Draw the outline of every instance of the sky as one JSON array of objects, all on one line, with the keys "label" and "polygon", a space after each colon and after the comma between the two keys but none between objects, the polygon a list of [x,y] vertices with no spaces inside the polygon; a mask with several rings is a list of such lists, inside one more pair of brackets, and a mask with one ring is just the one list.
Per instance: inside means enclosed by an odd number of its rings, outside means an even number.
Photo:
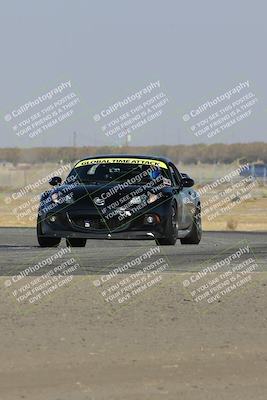
[{"label": "sky", "polygon": [[[266,57],[265,53],[267,32],[266,18],[267,4],[263,1],[250,2],[243,0],[208,1],[108,0],[104,1],[78,0],[11,0],[1,2],[0,25],[0,40],[2,52],[0,67],[1,90],[0,103],[0,147],[77,146],[130,144],[134,146],[170,144],[224,143],[266,141]],[[24,111],[25,104],[31,107]]]}]

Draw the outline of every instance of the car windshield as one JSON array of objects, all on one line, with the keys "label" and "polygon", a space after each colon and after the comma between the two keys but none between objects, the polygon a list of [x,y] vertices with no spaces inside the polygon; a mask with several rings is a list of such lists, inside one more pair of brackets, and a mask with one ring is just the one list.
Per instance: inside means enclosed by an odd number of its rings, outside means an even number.
[{"label": "car windshield", "polygon": [[[96,184],[100,183],[123,182],[127,181],[129,185],[136,185],[145,184],[154,179],[169,178],[169,173],[166,165],[162,163],[164,167],[158,166],[156,162],[152,165],[144,165],[141,159],[140,164],[138,162],[133,163],[109,162],[105,163],[101,162],[97,163],[91,163],[88,165],[82,165],[83,162],[78,163],[70,173],[66,181],[67,183],[76,180],[83,183],[91,183]],[[86,162],[91,160],[85,160]]]}]

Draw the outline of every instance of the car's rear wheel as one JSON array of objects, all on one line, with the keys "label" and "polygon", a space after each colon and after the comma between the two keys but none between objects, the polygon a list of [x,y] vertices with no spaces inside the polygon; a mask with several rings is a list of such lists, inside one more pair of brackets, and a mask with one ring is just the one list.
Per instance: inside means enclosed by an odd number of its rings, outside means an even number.
[{"label": "car's rear wheel", "polygon": [[171,210],[166,226],[165,237],[163,238],[157,239],[157,243],[160,245],[175,245],[175,244],[177,240],[178,231],[177,216],[177,209],[176,204],[173,204]]},{"label": "car's rear wheel", "polygon": [[192,227],[190,234],[186,237],[181,239],[180,238],[181,244],[199,244],[200,240],[201,242],[202,232],[201,212],[201,211],[200,207],[197,207],[195,211]]},{"label": "car's rear wheel", "polygon": [[84,238],[67,238],[66,241],[66,245],[69,247],[85,247],[86,243],[86,239]]},{"label": "car's rear wheel", "polygon": [[58,238],[46,236],[43,235],[41,225],[41,219],[39,215],[37,218],[37,240],[41,248],[42,247],[54,247],[58,246],[61,240],[61,238]]}]

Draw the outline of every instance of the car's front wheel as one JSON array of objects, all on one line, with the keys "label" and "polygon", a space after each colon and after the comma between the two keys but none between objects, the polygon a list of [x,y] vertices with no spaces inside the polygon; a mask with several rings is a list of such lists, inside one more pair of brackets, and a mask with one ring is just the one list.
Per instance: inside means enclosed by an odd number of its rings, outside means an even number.
[{"label": "car's front wheel", "polygon": [[171,208],[171,212],[168,218],[168,220],[166,226],[165,234],[163,238],[157,239],[157,243],[160,245],[175,245],[177,240],[178,231],[177,216],[177,209],[176,204],[173,204]]},{"label": "car's front wheel", "polygon": [[66,241],[66,245],[69,247],[85,247],[86,243],[86,239],[84,238],[67,238]]},{"label": "car's front wheel", "polygon": [[41,248],[42,247],[53,247],[58,246],[61,240],[61,238],[58,238],[46,236],[43,235],[41,225],[41,220],[40,216],[38,216],[37,221],[37,240]]}]

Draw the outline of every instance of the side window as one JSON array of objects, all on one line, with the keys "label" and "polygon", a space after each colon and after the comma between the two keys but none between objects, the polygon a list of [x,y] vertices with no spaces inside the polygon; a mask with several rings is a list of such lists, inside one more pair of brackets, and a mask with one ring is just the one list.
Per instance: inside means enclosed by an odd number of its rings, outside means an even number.
[{"label": "side window", "polygon": [[178,171],[174,165],[173,164],[169,164],[170,172],[171,170],[172,180],[175,186],[180,186],[181,184],[181,178]]}]

